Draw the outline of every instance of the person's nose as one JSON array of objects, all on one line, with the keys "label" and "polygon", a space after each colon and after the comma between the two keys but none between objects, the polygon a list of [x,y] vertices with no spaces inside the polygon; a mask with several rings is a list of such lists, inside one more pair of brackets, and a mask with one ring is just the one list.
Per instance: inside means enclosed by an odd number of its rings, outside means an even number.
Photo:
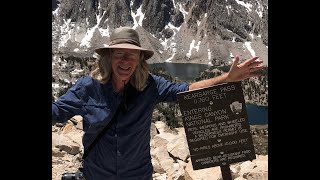
[{"label": "person's nose", "polygon": [[129,60],[128,56],[129,58],[128,54],[124,54],[120,59],[122,60],[120,61],[128,61]]}]

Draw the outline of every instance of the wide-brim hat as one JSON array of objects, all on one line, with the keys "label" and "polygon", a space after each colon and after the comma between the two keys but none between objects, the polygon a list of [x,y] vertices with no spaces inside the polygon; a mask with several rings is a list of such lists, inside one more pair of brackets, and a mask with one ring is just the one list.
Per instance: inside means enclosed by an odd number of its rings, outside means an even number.
[{"label": "wide-brim hat", "polygon": [[101,56],[104,56],[110,52],[109,49],[116,48],[131,49],[135,49],[139,50],[144,53],[144,56],[145,60],[146,60],[152,57],[154,53],[152,50],[149,50],[141,47],[138,33],[133,29],[129,27],[119,27],[121,28],[116,28],[112,33],[110,37],[110,42],[108,46],[95,49],[95,52]]}]

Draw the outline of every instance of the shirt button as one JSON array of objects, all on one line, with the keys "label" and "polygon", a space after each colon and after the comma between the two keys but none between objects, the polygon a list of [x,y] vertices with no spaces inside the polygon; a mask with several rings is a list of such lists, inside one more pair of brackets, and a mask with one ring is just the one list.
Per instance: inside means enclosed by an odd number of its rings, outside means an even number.
[{"label": "shirt button", "polygon": [[121,156],[121,154],[119,150],[117,150],[117,156]]},{"label": "shirt button", "polygon": [[114,137],[117,137],[117,134],[115,134]]}]

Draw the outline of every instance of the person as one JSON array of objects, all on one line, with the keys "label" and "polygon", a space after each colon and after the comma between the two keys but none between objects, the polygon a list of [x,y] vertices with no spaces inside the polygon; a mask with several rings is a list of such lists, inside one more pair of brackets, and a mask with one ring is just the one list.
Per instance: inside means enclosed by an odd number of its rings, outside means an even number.
[{"label": "person", "polygon": [[[150,129],[152,114],[156,105],[161,102],[175,102],[177,99],[176,94],[179,92],[189,91],[225,82],[233,82],[256,76],[253,72],[263,68],[262,61],[257,56],[238,64],[240,57],[236,57],[229,71],[214,78],[203,80],[190,84],[183,82],[171,82],[148,71],[147,60],[153,56],[154,52],[141,47],[138,33],[129,27],[121,27],[115,29],[111,35],[109,46],[96,49],[95,51],[99,56],[97,60],[98,66],[90,75],[81,77],[76,82],[66,93],[59,97],[56,101],[52,103],[52,119],[53,123],[60,122],[65,122],[75,115],[81,115],[83,118],[83,129],[84,133],[82,141],[85,152],[101,130],[108,124],[108,129],[87,155],[83,163],[83,171],[84,177],[88,180],[147,180],[152,179],[153,167],[151,162],[150,147]],[[116,120],[111,121],[112,117],[116,114],[117,109],[121,109],[117,116]]]}]

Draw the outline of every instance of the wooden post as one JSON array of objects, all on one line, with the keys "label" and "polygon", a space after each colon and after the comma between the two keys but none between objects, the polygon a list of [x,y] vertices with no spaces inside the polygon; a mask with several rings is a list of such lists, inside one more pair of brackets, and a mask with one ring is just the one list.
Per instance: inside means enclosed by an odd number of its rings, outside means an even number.
[{"label": "wooden post", "polygon": [[229,165],[229,164],[225,165],[220,166],[221,171],[223,180],[232,180],[232,176],[231,171]]}]

